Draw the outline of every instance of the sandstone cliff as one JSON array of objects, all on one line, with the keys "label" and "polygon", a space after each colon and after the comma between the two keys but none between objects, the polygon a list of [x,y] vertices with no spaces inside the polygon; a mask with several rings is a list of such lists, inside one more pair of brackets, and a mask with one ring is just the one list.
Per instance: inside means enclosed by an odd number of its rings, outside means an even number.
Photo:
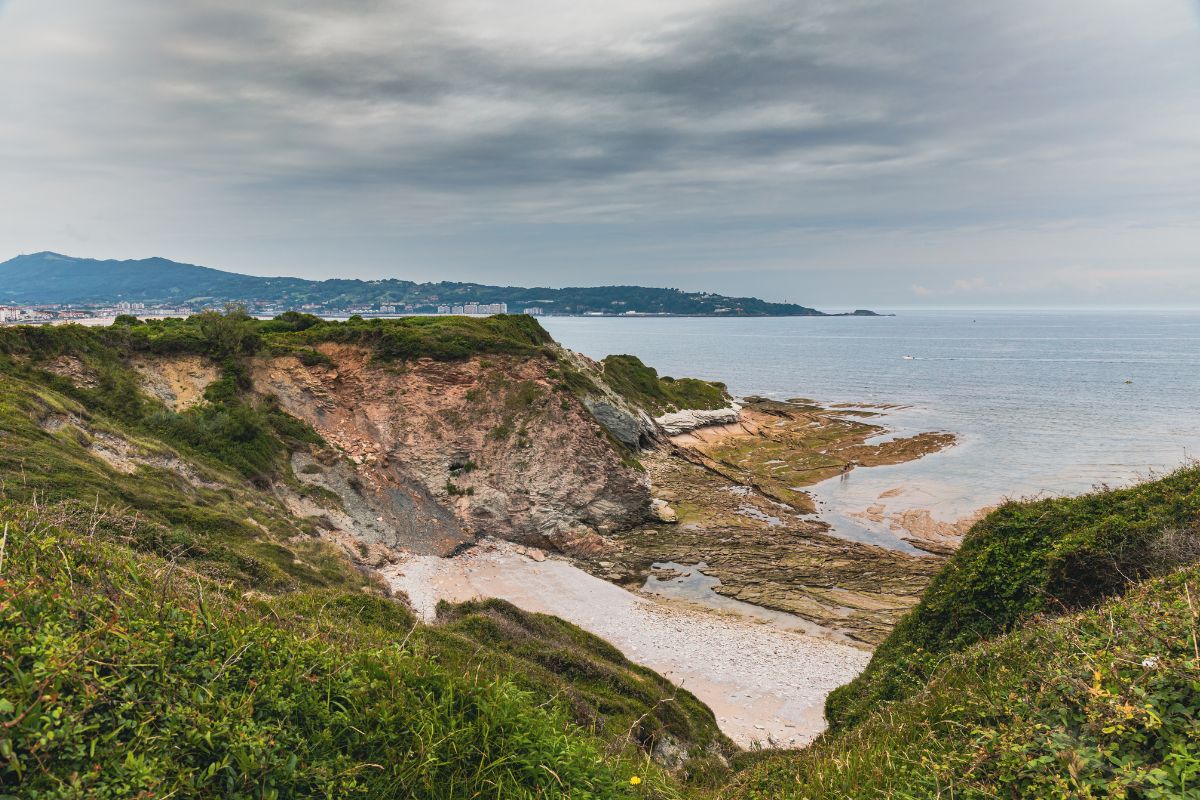
[{"label": "sandstone cliff", "polygon": [[[294,355],[256,357],[250,369],[255,392],[275,397],[286,412],[309,423],[338,453],[297,454],[292,463],[298,479],[340,496],[342,507],[323,514],[327,528],[349,532],[361,540],[428,554],[446,554],[484,534],[571,552],[586,552],[604,548],[603,534],[637,525],[645,516],[649,501],[649,482],[632,455],[561,380],[561,369],[555,357],[491,356],[448,362],[421,358],[401,364],[376,361],[367,347],[324,342],[316,347],[322,357],[303,361]],[[587,402],[611,407],[612,426],[627,434],[642,421],[644,438],[654,430],[596,385]],[[311,499],[292,499],[296,512],[323,516]]]}]

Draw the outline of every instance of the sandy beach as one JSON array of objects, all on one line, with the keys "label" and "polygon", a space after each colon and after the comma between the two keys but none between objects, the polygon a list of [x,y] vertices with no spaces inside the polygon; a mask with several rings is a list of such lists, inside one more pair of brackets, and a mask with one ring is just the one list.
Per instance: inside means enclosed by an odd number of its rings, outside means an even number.
[{"label": "sandy beach", "polygon": [[526,610],[559,616],[607,640],[631,659],[663,674],[693,693],[712,708],[723,731],[741,746],[770,741],[778,746],[793,747],[808,743],[824,729],[823,702],[828,692],[852,679],[865,667],[870,654],[851,645],[769,625],[758,619],[629,592],[555,557],[537,562],[509,543],[489,541],[453,559],[413,556],[383,571],[394,590],[406,592],[417,612],[432,621],[438,600],[456,602],[485,597],[503,598]]}]

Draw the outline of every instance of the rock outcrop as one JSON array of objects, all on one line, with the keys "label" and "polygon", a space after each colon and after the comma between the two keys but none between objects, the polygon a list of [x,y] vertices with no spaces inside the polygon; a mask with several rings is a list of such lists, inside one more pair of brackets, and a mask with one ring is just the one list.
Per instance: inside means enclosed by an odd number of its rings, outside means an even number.
[{"label": "rock outcrop", "polygon": [[97,387],[99,383],[98,377],[94,370],[87,366],[77,357],[63,354],[56,357],[40,365],[43,370],[59,377],[66,379],[79,388],[90,389]]},{"label": "rock outcrop", "polygon": [[669,413],[657,417],[655,421],[667,435],[674,436],[703,427],[714,425],[724,425],[736,423],[739,419],[741,407],[735,403],[726,408],[709,410],[693,410],[687,409]]},{"label": "rock outcrop", "polygon": [[584,406],[595,420],[619,442],[633,449],[647,449],[655,446],[663,441],[662,431],[653,418],[642,408],[635,405],[605,383],[600,377],[604,373],[601,365],[583,355],[558,346],[555,351],[561,362],[569,368],[590,376],[591,388],[582,400]]},{"label": "rock outcrop", "polygon": [[583,403],[593,417],[621,443],[634,448],[648,447],[653,442],[657,432],[654,421],[644,412],[639,410],[635,411],[615,402],[608,398],[588,396],[583,399]]},{"label": "rock outcrop", "polygon": [[219,366],[208,359],[194,355],[179,355],[136,359],[131,362],[133,369],[137,371],[143,390],[173,410],[182,411],[199,403],[203,399],[206,388],[221,377]]},{"label": "rock outcrop", "polygon": [[427,554],[445,554],[485,534],[561,551],[592,555],[607,546],[605,534],[635,526],[647,517],[650,484],[636,462],[614,444],[594,414],[555,377],[555,360],[543,357],[479,356],[453,363],[420,358],[403,364],[377,362],[365,346],[325,343],[317,348],[329,361],[308,366],[292,355],[256,358],[251,369],[254,390],[275,397],[284,411],[309,423],[342,457],[341,465],[324,465],[318,457],[297,466],[299,479],[351,500],[343,516],[327,515],[334,528],[349,528],[364,539]]}]

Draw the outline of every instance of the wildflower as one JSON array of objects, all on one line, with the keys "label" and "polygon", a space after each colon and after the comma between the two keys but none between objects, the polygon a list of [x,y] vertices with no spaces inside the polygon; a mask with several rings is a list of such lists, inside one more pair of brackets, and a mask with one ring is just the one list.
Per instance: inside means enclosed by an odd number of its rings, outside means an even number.
[{"label": "wildflower", "polygon": [[1142,666],[1147,669],[1153,669],[1157,667],[1158,663],[1158,657],[1151,656],[1144,659],[1141,663]]},{"label": "wildflower", "polygon": [[634,775],[630,777],[629,782],[631,785],[636,786],[640,784],[642,780],[638,775]]}]

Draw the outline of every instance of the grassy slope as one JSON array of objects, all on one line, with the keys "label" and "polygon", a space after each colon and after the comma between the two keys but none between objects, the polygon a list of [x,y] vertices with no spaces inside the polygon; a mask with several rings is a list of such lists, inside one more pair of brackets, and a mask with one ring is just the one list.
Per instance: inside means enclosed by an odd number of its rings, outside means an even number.
[{"label": "grassy slope", "polygon": [[851,684],[836,691],[827,702],[827,714],[834,729],[850,727],[870,715],[883,702],[900,699],[919,689],[944,655],[1009,630],[1036,613],[1056,613],[1086,607],[1107,596],[1121,592],[1132,582],[1184,562],[1191,556],[1188,547],[1172,552],[1173,533],[1194,530],[1200,521],[1200,468],[1184,469],[1162,479],[1120,490],[1095,492],[1077,497],[1007,503],[977,524],[943,570],[934,578],[918,605],[879,648],[866,672]]},{"label": "grassy slope", "polygon": [[711,410],[729,406],[730,398],[723,384],[690,378],[659,377],[656,370],[643,364],[637,357],[629,355],[610,355],[602,361],[604,379],[609,385],[633,404],[644,408],[656,415],[684,409]]},{"label": "grassy slope", "polygon": [[[152,557],[41,521],[41,515],[9,507],[0,514],[9,525],[0,596],[0,719],[0,796],[17,798],[145,798],[170,796],[228,798],[331,797],[554,797],[603,798],[665,796],[657,787],[665,780],[629,750],[617,754],[569,721],[567,709],[483,668],[443,663],[441,651],[420,637],[405,639],[412,622],[399,606],[384,599],[346,593],[286,596],[275,601],[243,601],[226,588]],[[634,788],[630,776],[645,776],[646,783]]]},{"label": "grassy slope", "polygon": [[[180,438],[162,420],[219,417],[240,408],[272,446],[254,473],[258,481],[290,481],[283,452],[294,444],[291,423],[236,393],[237,363],[227,367],[229,382],[196,411],[175,415],[138,394],[124,355],[145,352],[240,352],[239,334],[219,346],[189,325],[103,329],[8,329],[0,340],[0,470],[6,521],[13,522],[4,577],[11,611],[32,625],[7,630],[0,676],[0,718],[33,709],[22,721],[0,732],[0,760],[9,759],[9,771],[0,776],[0,794],[19,784],[18,796],[106,796],[95,787],[72,794],[61,781],[101,765],[95,779],[114,797],[136,796],[135,786],[162,789],[200,763],[216,771],[200,787],[175,784],[185,795],[266,792],[352,795],[333,765],[364,781],[365,796],[381,796],[397,780],[423,782],[419,797],[465,796],[487,787],[492,796],[555,796],[566,785],[576,797],[625,795],[614,775],[631,772],[630,758],[664,741],[679,742],[700,756],[691,769],[706,769],[712,754],[729,751],[708,708],[654,673],[630,663],[605,643],[562,621],[524,613],[498,602],[445,609],[445,624],[414,627],[407,611],[395,602],[361,594],[371,582],[244,477],[243,441],[213,428],[202,448]],[[312,715],[316,694],[300,692],[289,710],[296,671],[273,656],[274,647],[318,674],[342,675],[342,663],[357,663],[366,672],[336,685],[358,708],[390,706],[396,735],[352,721],[369,715],[357,710],[336,724],[328,717],[282,737],[292,713]],[[211,486],[199,489],[171,470],[143,464],[131,475],[111,468],[88,449],[96,436],[118,437],[149,459],[183,460]],[[40,369],[65,352],[99,377],[97,387],[84,389]],[[89,725],[99,753],[55,752],[67,730],[45,737],[57,725]],[[163,744],[184,734],[181,719],[202,730],[226,715],[217,743],[188,741],[181,751]],[[307,754],[322,792],[291,782],[286,753]],[[189,689],[231,658],[235,664],[220,674],[230,691],[198,694]],[[294,330],[271,331],[266,323],[249,332],[289,348]],[[373,781],[369,764],[411,762],[388,772],[392,784]],[[461,340],[460,329],[434,329],[432,350]],[[269,700],[267,718],[243,688],[252,679]],[[458,772],[457,752],[477,754],[476,772]],[[138,697],[156,697],[155,707],[115,712]],[[346,720],[364,732],[362,738],[329,731]],[[401,679],[388,695],[376,684],[386,673]],[[47,677],[61,689],[40,700],[38,685]],[[496,328],[483,325],[470,331],[492,340]],[[145,663],[167,670],[158,677],[143,675]],[[58,428],[46,425],[48,419],[75,420]],[[140,767],[117,764],[127,753]]]},{"label": "grassy slope", "polygon": [[[199,487],[172,471],[144,466],[129,474],[111,468],[89,451],[95,436],[111,435],[131,444],[148,459],[179,458],[179,451],[140,425],[128,424],[96,410],[97,406],[63,380],[11,362],[0,365],[0,473],[4,496],[22,502],[61,507],[57,513],[73,516],[137,517],[140,523],[127,541],[133,548],[178,559],[214,579],[235,580],[268,592],[320,587],[356,589],[367,581],[344,563],[333,549],[310,537],[311,527],[291,517],[270,496],[247,484],[237,470],[193,452],[187,461],[211,488]],[[45,425],[53,418],[79,420],[56,431]]]},{"label": "grassy slope", "polygon": [[926,685],[905,700],[884,706],[849,731],[824,738],[800,755],[770,755],[741,774],[723,797],[750,800],[797,798],[1093,798],[1200,798],[1200,662],[1195,643],[1200,572],[1193,568],[1146,584],[1097,609],[1042,622],[944,656]]},{"label": "grassy slope", "polygon": [[834,729],[803,755],[771,755],[741,775],[725,796],[744,800],[782,797],[1200,797],[1200,643],[1196,641],[1200,548],[1200,469],[1185,469],[1152,483],[1077,497],[1007,504],[977,525],[913,610],[877,651],[866,673],[831,695],[826,708]]}]

